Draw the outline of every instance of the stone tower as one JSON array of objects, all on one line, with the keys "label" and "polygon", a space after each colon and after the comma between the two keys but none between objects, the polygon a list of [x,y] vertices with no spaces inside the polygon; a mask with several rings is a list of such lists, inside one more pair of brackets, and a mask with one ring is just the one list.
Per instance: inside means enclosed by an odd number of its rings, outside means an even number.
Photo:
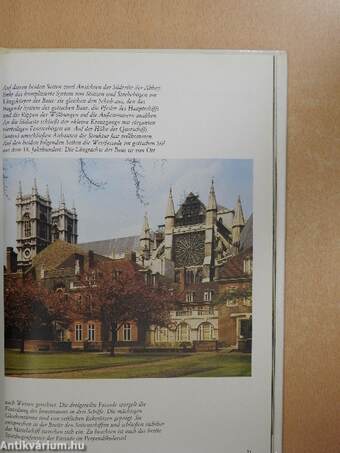
[{"label": "stone tower", "polygon": [[19,188],[16,200],[17,246],[18,258],[18,269],[23,270],[31,265],[33,259],[37,254],[54,241],[58,239],[71,243],[77,243],[77,214],[74,206],[71,211],[66,208],[64,197],[62,194],[61,198],[59,208],[53,210],[48,188],[47,186],[45,197],[39,194],[35,178],[34,183],[30,194],[23,194],[21,182]]},{"label": "stone tower", "polygon": [[36,178],[34,181],[31,194],[23,195],[21,183],[19,183],[19,190],[16,199],[16,212],[17,236],[18,268],[22,269],[30,265],[33,258],[35,256],[48,245],[51,243],[51,202],[47,188],[46,196],[41,196],[38,192]]},{"label": "stone tower", "polygon": [[51,216],[52,222],[52,242],[59,239],[76,245],[78,236],[77,230],[78,222],[76,210],[74,204],[71,210],[67,209],[64,196],[62,189],[61,188],[60,196],[59,207],[52,210]]}]

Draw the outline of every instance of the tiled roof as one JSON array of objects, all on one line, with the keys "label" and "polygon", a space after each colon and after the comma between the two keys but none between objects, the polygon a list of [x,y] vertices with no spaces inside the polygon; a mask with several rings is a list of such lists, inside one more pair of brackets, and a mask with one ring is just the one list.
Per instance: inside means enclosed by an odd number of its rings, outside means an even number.
[{"label": "tiled roof", "polygon": [[[71,256],[75,254],[87,256],[87,252],[78,245],[72,244],[61,240],[57,240],[44,249],[33,258],[32,264],[32,268],[43,266],[45,270],[50,270],[55,269],[67,260]],[[106,258],[101,257],[95,254],[94,259],[101,260]]]},{"label": "tiled roof", "polygon": [[123,258],[124,259],[107,260],[105,263],[104,268],[109,269],[113,269],[118,271],[127,272],[138,271],[142,269],[143,268],[136,263],[130,260]]},{"label": "tiled roof", "polygon": [[57,240],[48,246],[34,257],[32,261],[32,267],[36,267],[42,265],[44,266],[45,270],[54,269],[64,261],[72,254],[77,253],[83,255],[87,254],[81,248],[76,245],[60,240]]},{"label": "tiled roof", "polygon": [[109,257],[113,257],[116,255],[121,255],[127,252],[131,252],[132,251],[137,252],[139,248],[139,236],[130,236],[126,237],[109,239],[91,242],[82,243],[78,245],[84,250],[87,251],[91,250],[100,255]]},{"label": "tiled roof", "polygon": [[243,264],[244,260],[247,256],[252,256],[252,248],[248,248],[239,254],[231,258],[219,268],[219,279],[226,279],[245,278],[249,278],[250,276],[244,272]]},{"label": "tiled roof", "polygon": [[248,219],[241,233],[240,238],[240,251],[243,251],[253,246],[253,214],[251,214],[251,215]]}]

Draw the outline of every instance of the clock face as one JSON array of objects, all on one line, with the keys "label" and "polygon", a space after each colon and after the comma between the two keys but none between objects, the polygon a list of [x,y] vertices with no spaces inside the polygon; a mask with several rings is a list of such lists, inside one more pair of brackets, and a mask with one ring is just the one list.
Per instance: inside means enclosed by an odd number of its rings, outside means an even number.
[{"label": "clock face", "polygon": [[26,260],[30,259],[31,255],[31,250],[29,248],[25,248],[27,249],[24,249],[23,253],[24,257]]},{"label": "clock face", "polygon": [[198,232],[195,232],[180,234],[174,236],[174,249],[175,267],[182,267],[199,265],[203,265],[204,255],[204,248],[205,234],[202,230]]}]

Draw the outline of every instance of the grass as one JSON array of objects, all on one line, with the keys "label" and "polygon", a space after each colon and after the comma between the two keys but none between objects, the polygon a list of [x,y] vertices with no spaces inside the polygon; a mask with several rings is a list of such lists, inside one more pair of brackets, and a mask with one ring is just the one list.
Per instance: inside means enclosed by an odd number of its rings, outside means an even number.
[{"label": "grass", "polygon": [[225,351],[198,353],[144,353],[124,354],[113,356],[103,353],[71,352],[67,353],[22,353],[11,350],[6,350],[5,358],[6,366],[6,375],[23,377],[75,379],[80,378],[144,378],[189,377],[224,377],[251,376],[251,354],[229,353]]}]

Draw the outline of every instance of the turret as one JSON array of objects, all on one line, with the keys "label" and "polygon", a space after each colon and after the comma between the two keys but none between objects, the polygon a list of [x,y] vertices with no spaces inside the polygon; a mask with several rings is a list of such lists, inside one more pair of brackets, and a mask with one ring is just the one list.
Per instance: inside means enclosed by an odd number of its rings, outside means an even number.
[{"label": "turret", "polygon": [[62,184],[60,187],[60,197],[59,204],[60,208],[65,208],[66,206],[65,199],[62,187]]},{"label": "turret", "polygon": [[233,244],[235,247],[239,247],[240,242],[240,238],[242,230],[245,224],[244,216],[240,197],[239,195],[238,197],[234,213],[232,228],[232,238]]},{"label": "turret", "polygon": [[23,194],[22,189],[22,183],[23,182],[19,181],[19,185],[18,190],[17,199],[21,199]]},{"label": "turret", "polygon": [[207,207],[207,211],[217,211],[217,205],[215,192],[214,187],[214,182],[212,179],[210,189],[208,202]]},{"label": "turret", "polygon": [[203,269],[203,281],[210,281],[213,276],[214,254],[214,235],[215,227],[217,216],[217,205],[215,192],[214,187],[214,183],[212,179],[209,195],[208,202],[206,209],[206,220],[205,243],[205,255]]},{"label": "turret", "polygon": [[140,237],[140,253],[144,260],[148,260],[150,258],[151,246],[151,237],[150,230],[147,213],[145,213],[144,220],[144,222],[142,230]]},{"label": "turret", "polygon": [[165,258],[172,261],[173,232],[175,224],[175,212],[172,191],[171,187],[170,189],[168,199],[167,207],[165,217]]},{"label": "turret", "polygon": [[51,201],[49,192],[49,188],[47,184],[46,187],[46,199],[49,201]]},{"label": "turret", "polygon": [[38,194],[37,181],[35,177],[34,180],[32,190],[32,195],[36,195]]},{"label": "turret", "polygon": [[167,207],[165,217],[166,222],[165,223],[172,227],[173,227],[175,215],[174,204],[173,200],[172,189],[170,188],[168,199]]},{"label": "turret", "polygon": [[60,186],[59,208],[52,210],[52,241],[58,240],[62,240],[73,244],[77,243],[78,234],[77,230],[77,226],[78,220],[74,204],[71,210],[67,208],[63,191],[61,184]]}]

